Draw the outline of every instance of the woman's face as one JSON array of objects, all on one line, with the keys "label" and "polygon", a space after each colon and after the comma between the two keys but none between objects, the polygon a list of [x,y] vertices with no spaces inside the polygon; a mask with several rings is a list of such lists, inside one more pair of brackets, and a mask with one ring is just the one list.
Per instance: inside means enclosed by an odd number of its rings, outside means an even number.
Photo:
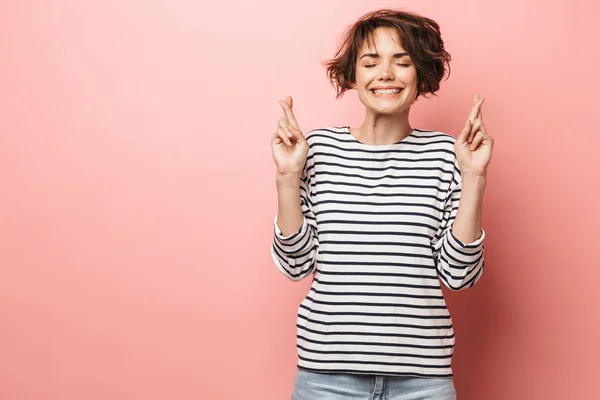
[{"label": "woman's face", "polygon": [[370,46],[366,39],[359,51],[356,63],[356,82],[351,85],[358,93],[359,99],[371,111],[382,114],[392,114],[407,110],[414,102],[417,95],[417,71],[409,56],[400,44],[400,41],[396,32],[390,29],[378,28],[373,33],[373,40],[375,47]]}]

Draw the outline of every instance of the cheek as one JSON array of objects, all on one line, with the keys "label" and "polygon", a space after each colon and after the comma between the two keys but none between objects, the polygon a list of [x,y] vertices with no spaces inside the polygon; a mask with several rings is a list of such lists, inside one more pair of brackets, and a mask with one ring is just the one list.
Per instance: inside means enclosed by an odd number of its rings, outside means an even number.
[{"label": "cheek", "polygon": [[361,74],[356,74],[355,78],[356,82],[357,85],[360,90],[360,87],[364,85],[364,76]]},{"label": "cheek", "polygon": [[409,83],[410,86],[412,86],[416,87],[418,82],[418,80],[417,75],[415,70],[410,70],[412,71],[407,71],[408,73],[406,77],[406,82]]},{"label": "cheek", "polygon": [[373,80],[376,75],[376,72],[372,69],[363,69],[365,68],[361,69],[356,72],[356,76],[357,82],[360,82],[367,83],[372,80]]}]

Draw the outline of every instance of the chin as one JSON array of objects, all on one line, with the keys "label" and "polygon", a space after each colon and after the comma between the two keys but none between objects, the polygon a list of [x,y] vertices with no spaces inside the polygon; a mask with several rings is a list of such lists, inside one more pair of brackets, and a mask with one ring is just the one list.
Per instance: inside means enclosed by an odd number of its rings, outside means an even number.
[{"label": "chin", "polygon": [[376,108],[371,108],[371,111],[378,114],[387,115],[391,115],[399,112],[401,110],[396,109]]},{"label": "chin", "polygon": [[409,108],[415,101],[409,102],[405,99],[399,99],[392,101],[378,100],[380,101],[373,101],[373,98],[367,96],[367,99],[360,99],[364,106],[372,112],[385,115],[389,115],[399,113]]},{"label": "chin", "polygon": [[378,105],[374,106],[369,106],[368,108],[373,112],[380,114],[388,115],[400,113],[410,106],[408,106],[404,104],[400,104],[398,105],[382,106]]}]

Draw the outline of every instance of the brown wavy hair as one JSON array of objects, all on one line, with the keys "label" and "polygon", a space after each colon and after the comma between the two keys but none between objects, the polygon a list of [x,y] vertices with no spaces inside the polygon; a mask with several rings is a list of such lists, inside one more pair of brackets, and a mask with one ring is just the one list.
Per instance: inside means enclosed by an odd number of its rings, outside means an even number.
[{"label": "brown wavy hair", "polygon": [[323,62],[327,70],[327,76],[337,92],[336,98],[341,98],[346,90],[351,89],[350,84],[355,81],[356,65],[359,50],[366,39],[373,44],[373,33],[376,28],[390,28],[396,32],[404,49],[409,55],[417,70],[417,95],[435,94],[439,89],[441,81],[446,73],[450,74],[450,54],[445,50],[438,23],[431,19],[412,12],[390,9],[380,9],[366,14],[360,18],[352,25],[348,27],[333,59]]}]

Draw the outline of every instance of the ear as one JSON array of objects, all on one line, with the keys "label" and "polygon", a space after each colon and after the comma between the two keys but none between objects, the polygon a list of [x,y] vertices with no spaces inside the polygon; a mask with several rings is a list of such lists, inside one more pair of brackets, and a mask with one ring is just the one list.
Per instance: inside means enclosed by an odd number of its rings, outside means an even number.
[{"label": "ear", "polygon": [[349,81],[348,84],[351,89],[356,89],[356,83],[352,81]]}]

